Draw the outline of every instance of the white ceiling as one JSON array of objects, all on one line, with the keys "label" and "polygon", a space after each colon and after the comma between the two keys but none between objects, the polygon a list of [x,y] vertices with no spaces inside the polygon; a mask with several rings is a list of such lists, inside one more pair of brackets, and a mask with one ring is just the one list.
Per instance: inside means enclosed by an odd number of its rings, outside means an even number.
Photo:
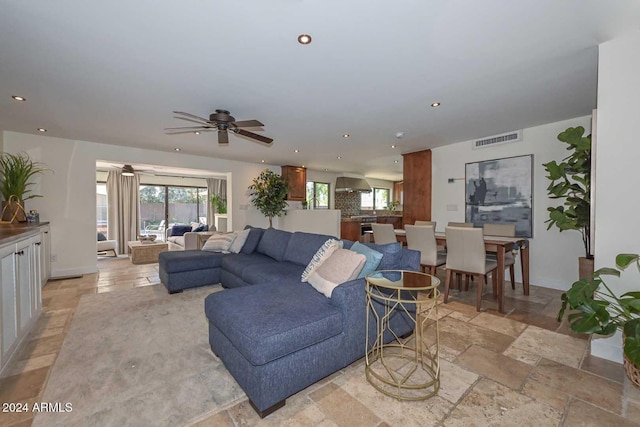
[{"label": "white ceiling", "polygon": [[[180,146],[183,153],[272,164],[303,164],[312,169],[360,173],[372,177],[395,179],[402,175],[401,154],[589,114],[596,104],[597,44],[640,26],[640,2],[636,0],[384,0],[181,0],[96,1],[76,0],[0,0],[0,129],[30,133],[43,126],[51,136],[168,151]],[[163,128],[191,125],[173,118],[172,109],[206,117],[217,108],[230,110],[237,120],[258,119],[266,125],[260,133],[275,139],[271,148],[231,135],[229,147],[218,147],[214,133],[165,136]],[[300,33],[310,33],[314,43],[304,47],[295,40]],[[25,95],[27,103],[12,101],[11,95]],[[443,103],[439,109],[429,107],[434,100]],[[401,130],[406,136],[399,141],[394,135]]]}]

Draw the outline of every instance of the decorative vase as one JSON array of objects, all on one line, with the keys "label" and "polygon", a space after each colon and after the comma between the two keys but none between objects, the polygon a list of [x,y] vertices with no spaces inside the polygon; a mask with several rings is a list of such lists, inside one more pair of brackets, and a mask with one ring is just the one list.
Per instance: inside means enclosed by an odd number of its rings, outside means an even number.
[{"label": "decorative vase", "polygon": [[594,258],[579,257],[579,278],[580,280],[584,279],[588,280],[592,277],[594,270]]},{"label": "decorative vase", "polygon": [[11,200],[9,201],[2,201],[2,216],[0,219],[7,222],[26,222],[27,220],[24,208],[24,201],[20,200],[20,201]]}]

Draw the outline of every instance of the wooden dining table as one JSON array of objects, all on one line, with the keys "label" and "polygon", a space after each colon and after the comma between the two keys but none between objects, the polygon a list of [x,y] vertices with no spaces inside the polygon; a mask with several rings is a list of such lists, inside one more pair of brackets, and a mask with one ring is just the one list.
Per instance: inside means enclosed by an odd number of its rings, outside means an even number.
[{"label": "wooden dining table", "polygon": [[[529,295],[529,240],[525,237],[510,237],[494,236],[484,235],[485,250],[488,252],[495,252],[497,255],[497,273],[497,288],[498,309],[500,313],[504,313],[504,274],[505,266],[504,261],[506,252],[514,250],[519,250],[520,254],[522,278],[524,295]],[[406,233],[404,229],[395,229],[396,238],[401,243],[406,244]],[[446,246],[446,236],[444,232],[436,232],[435,236],[438,245]],[[373,232],[365,232],[364,237],[365,242],[370,241]]]}]

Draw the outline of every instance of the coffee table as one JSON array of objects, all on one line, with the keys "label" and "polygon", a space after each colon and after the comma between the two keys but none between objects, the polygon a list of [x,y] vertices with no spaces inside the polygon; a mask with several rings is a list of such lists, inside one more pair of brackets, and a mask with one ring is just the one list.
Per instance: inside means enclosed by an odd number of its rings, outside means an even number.
[{"label": "coffee table", "polygon": [[165,242],[147,242],[143,243],[139,241],[129,241],[128,246],[130,250],[130,259],[133,264],[141,264],[154,263],[158,262],[158,256],[160,252],[168,251],[168,244]]},{"label": "coffee table", "polygon": [[[437,277],[420,272],[396,270],[383,270],[370,273],[366,276],[367,322],[365,371],[367,380],[382,393],[401,400],[424,400],[437,394],[440,385],[439,372],[439,354],[438,303],[440,281]],[[414,326],[413,334],[406,337],[400,337],[393,331],[390,322],[391,317],[403,314]],[[396,340],[385,344],[384,338],[392,333]],[[370,331],[374,323],[377,330]]]}]

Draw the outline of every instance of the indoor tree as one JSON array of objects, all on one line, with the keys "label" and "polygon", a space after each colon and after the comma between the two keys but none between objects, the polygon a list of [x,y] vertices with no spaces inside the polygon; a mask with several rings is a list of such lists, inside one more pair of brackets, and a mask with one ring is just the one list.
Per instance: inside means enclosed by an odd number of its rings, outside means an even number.
[{"label": "indoor tree", "polygon": [[264,169],[259,176],[253,179],[253,184],[248,187],[252,198],[251,201],[254,206],[269,219],[269,227],[272,228],[272,219],[277,216],[286,215],[285,209],[288,205],[285,200],[289,190],[289,185],[285,178],[268,169]]}]

